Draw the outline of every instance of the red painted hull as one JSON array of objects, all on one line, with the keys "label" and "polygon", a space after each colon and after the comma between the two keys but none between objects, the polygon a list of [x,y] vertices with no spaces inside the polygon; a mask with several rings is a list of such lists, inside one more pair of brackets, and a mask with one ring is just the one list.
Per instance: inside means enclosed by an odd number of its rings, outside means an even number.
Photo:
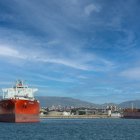
[{"label": "red painted hull", "polygon": [[127,118],[130,119],[128,118],[133,119],[140,119],[140,109],[132,109],[134,110],[130,109],[125,109],[123,113],[123,118]]},{"label": "red painted hull", "polygon": [[9,99],[7,100],[1,100],[0,103],[0,122],[39,122],[39,114],[40,106],[38,101],[36,100],[30,100],[14,99]]}]

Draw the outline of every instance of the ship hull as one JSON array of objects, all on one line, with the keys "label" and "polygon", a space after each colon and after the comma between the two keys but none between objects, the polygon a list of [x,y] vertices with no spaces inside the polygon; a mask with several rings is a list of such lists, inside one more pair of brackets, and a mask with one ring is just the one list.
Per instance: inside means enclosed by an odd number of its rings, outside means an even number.
[{"label": "ship hull", "polygon": [[18,123],[23,122],[39,122],[39,114],[40,106],[38,101],[36,100],[31,100],[15,99],[11,99],[7,100],[1,100],[0,103],[0,122],[20,122]]},{"label": "ship hull", "polygon": [[123,118],[130,119],[140,119],[140,110],[138,109],[132,109],[134,110],[130,109],[126,109],[123,114]]}]

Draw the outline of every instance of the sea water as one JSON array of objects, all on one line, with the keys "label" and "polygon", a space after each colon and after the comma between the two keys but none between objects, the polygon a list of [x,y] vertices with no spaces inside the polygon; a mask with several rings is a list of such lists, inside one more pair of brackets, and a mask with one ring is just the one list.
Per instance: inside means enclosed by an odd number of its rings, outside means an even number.
[{"label": "sea water", "polygon": [[41,119],[40,123],[0,123],[0,140],[140,140],[140,120],[132,119]]}]

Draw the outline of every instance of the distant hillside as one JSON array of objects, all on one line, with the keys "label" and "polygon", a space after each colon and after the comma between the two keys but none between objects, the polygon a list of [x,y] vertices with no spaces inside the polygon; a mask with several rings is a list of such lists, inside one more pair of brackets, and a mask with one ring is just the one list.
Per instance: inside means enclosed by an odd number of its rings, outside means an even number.
[{"label": "distant hillside", "polygon": [[[86,107],[99,107],[101,106],[93,103],[92,103],[84,101],[83,101],[76,99],[68,97],[58,97],[44,96],[37,96],[39,97],[35,97],[40,101],[41,107],[49,107],[53,105],[56,106],[60,105],[63,106],[68,106],[81,107],[85,106]],[[0,95],[0,99],[2,98]]]},{"label": "distant hillside", "polygon": [[102,104],[102,107],[105,107],[109,105],[113,105],[117,106],[121,108],[132,108],[132,103],[133,105],[133,107],[136,108],[140,108],[140,100],[133,100],[131,101],[126,101],[119,104],[112,103],[108,103]]},{"label": "distant hillside", "polygon": [[49,107],[53,105],[58,106],[58,105],[65,106],[70,106],[81,107],[85,106],[88,107],[90,106],[95,107],[99,107],[99,105],[92,103],[84,101],[78,100],[79,99],[75,99],[68,97],[53,97],[47,96],[49,97],[44,96],[46,97],[38,96],[40,97],[36,97],[40,100],[41,106],[46,107],[46,106]]},{"label": "distant hillside", "polygon": [[112,103],[103,103],[105,104],[101,104],[102,108],[106,108],[108,106],[118,106],[118,104]]},{"label": "distant hillside", "polygon": [[140,108],[140,100],[131,100],[133,101],[128,101],[120,103],[118,106],[122,108],[132,108],[132,105],[133,103],[133,107],[136,108]]},{"label": "distant hillside", "polygon": [[[82,106],[88,107],[103,108],[104,108],[108,105],[114,105],[118,106],[122,108],[130,108],[132,107],[132,103],[134,108],[139,108],[140,110],[140,100],[126,101],[119,104],[109,103],[100,104],[96,104],[84,101],[81,100],[68,97],[59,97],[43,96],[37,96],[39,97],[35,97],[40,100],[40,103],[42,107],[49,107],[53,105],[58,106],[58,105],[65,106],[84,107]],[[2,98],[0,95],[0,99]]]}]

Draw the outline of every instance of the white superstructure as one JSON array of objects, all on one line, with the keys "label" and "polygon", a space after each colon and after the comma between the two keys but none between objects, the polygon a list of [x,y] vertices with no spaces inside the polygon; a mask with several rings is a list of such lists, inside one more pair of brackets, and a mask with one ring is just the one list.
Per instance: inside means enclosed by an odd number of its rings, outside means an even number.
[{"label": "white superstructure", "polygon": [[12,88],[8,88],[2,89],[3,93],[3,99],[14,98],[19,98],[22,99],[20,98],[25,99],[34,99],[34,93],[39,89],[33,88],[28,88],[28,86],[23,84],[23,81],[19,80],[17,82],[16,80],[16,85],[13,87]]}]

